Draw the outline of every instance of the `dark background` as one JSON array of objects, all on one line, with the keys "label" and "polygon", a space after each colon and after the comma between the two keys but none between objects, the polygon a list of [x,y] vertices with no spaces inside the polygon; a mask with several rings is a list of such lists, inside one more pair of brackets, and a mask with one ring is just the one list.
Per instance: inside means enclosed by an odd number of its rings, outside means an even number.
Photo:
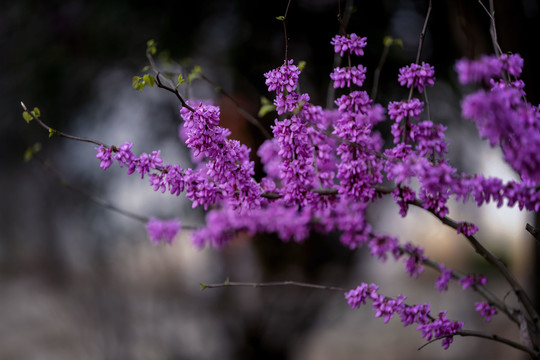
[{"label": "dark background", "polygon": [[[100,171],[91,146],[48,137],[45,131],[22,120],[20,102],[40,108],[44,120],[53,127],[82,136],[101,136],[98,140],[118,144],[136,135],[138,151],[149,151],[163,146],[178,153],[168,153],[169,161],[187,161],[180,144],[171,145],[178,123],[178,105],[170,94],[147,88],[142,94],[131,89],[131,77],[147,65],[144,53],[147,39],[156,39],[162,59],[174,60],[174,68],[187,74],[193,65],[202,64],[206,74],[256,116],[261,96],[267,96],[263,73],[282,64],[285,49],[282,23],[274,18],[285,13],[286,1],[78,1],[19,1],[6,4],[0,16],[0,38],[2,43],[0,100],[4,120],[0,124],[0,156],[2,160],[0,225],[0,306],[5,322],[0,328],[0,358],[204,359],[218,356],[229,359],[254,358],[293,359],[310,357],[297,344],[326,323],[320,315],[337,296],[300,289],[259,290],[233,289],[198,292],[198,281],[223,281],[227,275],[244,281],[299,280],[346,286],[359,282],[358,258],[363,259],[363,252],[347,252],[334,237],[312,238],[304,245],[283,244],[272,238],[259,239],[253,244],[245,239],[223,252],[196,252],[187,246],[153,248],[146,240],[143,225],[108,211],[66,188],[37,161],[23,162],[23,152],[37,141],[43,145],[40,156],[73,185],[145,215],[178,216],[188,222],[201,223],[201,211],[192,212],[188,203],[154,194],[146,184],[137,188],[134,179],[117,180],[122,171]],[[383,104],[406,96],[406,90],[397,87],[397,69],[414,61],[428,2],[412,1],[356,1],[347,30],[369,38],[363,63],[369,70],[365,88],[370,90],[386,34],[403,40],[403,48],[393,47],[383,69],[377,100]],[[492,52],[488,17],[476,1],[435,1],[421,58],[435,66],[437,78],[457,97],[464,90],[457,85],[453,68],[456,59]],[[330,39],[338,32],[337,1],[292,1],[286,24],[289,41],[289,58],[308,61],[300,83],[315,104],[325,105],[330,73],[334,59]],[[535,0],[495,1],[499,40],[503,51],[518,52],[525,58],[524,78],[529,101],[539,103],[538,66],[539,5]],[[189,91],[196,97],[211,97],[222,106],[223,122],[232,128],[233,136],[255,148],[263,140],[259,133],[240,116],[230,102],[212,91],[212,87],[199,81]],[[406,349],[411,359],[442,354],[437,344],[417,353],[421,337],[412,329],[398,329],[417,341]],[[474,132],[474,128],[459,118],[459,111],[439,116],[446,125]],[[469,171],[464,148],[455,145],[451,155],[457,166]],[[459,358],[492,345],[484,342],[444,356]],[[358,343],[342,354],[331,353],[338,358],[355,358]],[[329,314],[332,325],[340,321],[341,309]],[[261,120],[268,129],[273,122],[272,115]],[[376,352],[380,357],[389,350],[387,345]],[[338,293],[337,306],[345,307]],[[399,348],[392,352],[406,358]]]}]

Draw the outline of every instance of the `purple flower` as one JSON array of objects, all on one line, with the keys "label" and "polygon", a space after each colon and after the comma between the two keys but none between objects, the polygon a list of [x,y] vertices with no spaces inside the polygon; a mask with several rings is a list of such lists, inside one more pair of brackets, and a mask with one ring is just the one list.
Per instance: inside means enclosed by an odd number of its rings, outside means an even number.
[{"label": "purple flower", "polygon": [[423,110],[424,102],[423,102],[416,98],[413,98],[409,101],[404,101],[404,100],[397,102],[390,102],[388,105],[388,114],[391,120],[395,120],[396,123],[400,123],[403,118],[410,118],[418,120],[420,114]]},{"label": "purple flower", "polygon": [[463,59],[458,61],[455,66],[456,71],[458,74],[458,78],[461,84],[487,82],[494,76],[500,76],[502,68],[501,62],[494,56],[483,55],[480,60],[473,60]]},{"label": "purple flower", "polygon": [[484,285],[488,282],[486,277],[481,275],[469,274],[459,279],[459,283],[462,285],[462,289],[465,290],[469,287],[477,285]]},{"label": "purple flower", "polygon": [[406,272],[412,277],[416,278],[423,272],[424,268],[422,264],[427,258],[423,253],[423,249],[415,246],[410,243],[404,244],[404,250],[408,253],[408,257],[404,260],[406,265]]},{"label": "purple flower", "polygon": [[457,232],[459,234],[461,233],[467,236],[471,236],[475,234],[478,230],[477,226],[471,223],[465,222],[460,222],[458,223]]},{"label": "purple flower", "polygon": [[475,310],[480,312],[481,316],[484,317],[486,322],[490,322],[492,318],[492,316],[496,315],[498,313],[496,308],[488,303],[486,302],[475,302]]},{"label": "purple flower", "polygon": [[270,71],[264,74],[266,79],[265,83],[268,87],[268,91],[275,91],[278,93],[283,93],[285,90],[290,93],[296,89],[298,81],[298,76],[300,72],[299,68],[295,65],[293,65],[293,60],[291,59],[278,68]]},{"label": "purple flower", "polygon": [[417,89],[422,94],[424,86],[433,86],[435,81],[434,70],[433,66],[429,65],[428,63],[422,62],[422,65],[416,64],[412,64],[409,66],[404,67],[399,70],[398,81],[401,86],[405,86],[408,88],[412,87]]},{"label": "purple flower", "polygon": [[448,284],[452,277],[452,271],[441,264],[439,267],[441,271],[441,275],[437,278],[435,285],[439,292],[445,291],[448,290]]},{"label": "purple flower", "polygon": [[392,193],[394,200],[398,205],[400,209],[399,212],[402,217],[404,217],[407,215],[409,203],[416,199],[416,194],[413,190],[406,186],[398,186]]},{"label": "purple flower", "polygon": [[156,151],[152,151],[152,154],[142,153],[140,156],[134,163],[136,164],[136,169],[141,175],[143,179],[145,174],[149,174],[150,169],[155,169],[162,164],[163,160],[159,156],[160,150]]},{"label": "purple flower", "polygon": [[358,86],[362,86],[364,81],[366,77],[366,68],[361,65],[356,66],[348,67],[336,67],[330,75],[330,79],[334,80],[334,88],[338,88],[351,87],[351,82]]},{"label": "purple flower", "polygon": [[457,62],[455,67],[458,74],[459,81],[463,84],[472,83],[478,83],[482,82],[487,83],[494,78],[500,78],[502,75],[502,71],[506,71],[511,75],[517,77],[521,75],[523,64],[523,60],[520,55],[516,54],[509,55],[507,54],[502,54],[500,59],[493,55],[492,56],[484,55],[478,60],[474,60],[462,59]]},{"label": "purple flower", "polygon": [[430,311],[430,304],[426,303],[424,304],[420,304],[409,306],[404,307],[399,314],[403,325],[406,326],[410,325],[414,323],[421,324],[426,324],[432,321],[429,319]]},{"label": "purple flower", "polygon": [[131,151],[131,149],[133,145],[131,142],[125,142],[124,144],[119,147],[118,146],[118,151],[114,156],[115,159],[118,160],[119,166],[121,167],[125,166],[130,167],[132,162],[136,159],[136,157]]},{"label": "purple flower", "polygon": [[383,235],[375,235],[369,242],[370,251],[372,256],[376,256],[379,259],[383,261],[387,261],[388,253],[394,253],[397,248],[398,248],[399,244],[398,240],[394,237]]},{"label": "purple flower", "polygon": [[359,37],[354,33],[346,36],[339,35],[333,36],[331,43],[334,47],[334,51],[342,56],[343,56],[345,52],[353,53],[358,56],[363,56],[364,54],[363,48],[367,45],[367,37]]},{"label": "purple flower", "polygon": [[454,321],[450,321],[446,316],[446,312],[439,312],[439,318],[430,323],[422,324],[416,328],[422,332],[422,337],[428,341],[433,338],[437,338],[444,337],[442,341],[442,345],[444,349],[448,349],[449,345],[453,342],[453,336],[451,336],[461,330],[464,324],[463,322]]},{"label": "purple flower", "polygon": [[427,120],[417,123],[419,124],[410,124],[410,131],[409,135],[411,139],[417,143],[416,147],[420,156],[437,156],[441,157],[448,152],[447,145],[444,134],[446,127],[440,124],[433,124],[432,121]]},{"label": "purple flower", "polygon": [[101,160],[100,165],[100,167],[104,170],[105,170],[111,166],[112,162],[112,149],[111,147],[107,147],[103,145],[100,145],[99,148],[95,148],[95,150],[99,152],[98,153],[95,157]]},{"label": "purple flower", "polygon": [[354,309],[359,308],[361,304],[366,304],[366,299],[369,298],[373,300],[378,299],[377,289],[378,291],[378,286],[374,284],[369,284],[363,283],[355,288],[345,293],[345,297],[347,301],[349,306]]},{"label": "purple flower", "polygon": [[163,221],[155,218],[151,218],[146,225],[146,229],[149,237],[151,241],[155,244],[164,243],[171,244],[176,235],[181,229],[181,224],[178,220],[174,219],[166,221]]},{"label": "purple flower", "polygon": [[334,102],[338,107],[339,113],[366,114],[370,109],[373,102],[365,91],[354,91],[350,93],[343,95]]}]

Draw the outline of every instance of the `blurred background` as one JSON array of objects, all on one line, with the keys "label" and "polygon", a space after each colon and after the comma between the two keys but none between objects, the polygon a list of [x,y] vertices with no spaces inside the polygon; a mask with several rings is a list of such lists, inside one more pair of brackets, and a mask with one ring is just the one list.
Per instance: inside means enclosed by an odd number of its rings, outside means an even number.
[{"label": "blurred background", "polygon": [[[410,302],[431,302],[433,311],[449,310],[449,318],[466,321],[466,328],[495,332],[517,341],[517,330],[501,316],[486,324],[473,309],[480,297],[453,284],[447,293],[439,294],[433,285],[437,275],[429,269],[416,281],[404,275],[402,263],[380,264],[363,250],[349,251],[340,245],[338,235],[321,237],[314,234],[304,244],[282,243],[270,235],[253,239],[240,237],[223,251],[193,249],[187,230],[170,246],[153,246],[147,238],[143,224],[102,207],[64,186],[57,176],[73,186],[142,216],[175,217],[192,226],[203,224],[204,214],[182,199],[154,192],[145,180],[126,176],[122,168],[100,169],[92,145],[53,138],[35,125],[22,121],[20,102],[40,108],[43,120],[58,130],[116,145],[132,140],[135,154],[160,149],[164,161],[189,166],[189,157],[178,138],[178,101],[165,91],[148,87],[142,93],[132,89],[131,80],[147,63],[145,56],[146,42],[153,38],[158,44],[160,66],[186,75],[194,65],[202,65],[205,75],[232,95],[249,113],[256,115],[266,91],[263,73],[282,64],[285,49],[282,23],[275,18],[284,14],[287,1],[99,1],[19,1],[4,4],[0,17],[0,40],[2,44],[0,102],[4,116],[0,124],[0,156],[2,160],[0,225],[0,359],[300,359],[460,359],[480,354],[489,359],[525,359],[523,355],[498,343],[459,337],[447,352],[436,343],[416,351],[424,343],[415,328],[403,328],[396,318],[386,325],[368,307],[352,311],[339,293],[297,288],[231,288],[200,291],[199,282],[296,280],[351,288],[362,282],[376,282],[387,295],[407,294]],[[456,59],[492,52],[488,16],[476,1],[435,1],[421,59],[435,66],[437,83],[429,92],[432,120],[447,125],[452,163],[461,171],[515,178],[496,150],[479,141],[474,125],[461,118],[459,104],[463,95],[473,90],[458,86],[453,68]],[[365,88],[370,92],[386,35],[403,40],[403,47],[393,47],[382,71],[377,99],[382,105],[407,97],[407,90],[397,87],[398,68],[415,61],[419,37],[427,9],[427,1],[342,1],[342,9],[354,5],[347,30],[369,38],[362,64],[369,68]],[[330,40],[339,30],[335,0],[293,0],[288,14],[289,58],[308,62],[299,82],[315,104],[325,105],[334,57]],[[412,209],[408,219],[400,219],[395,205],[386,198],[369,211],[376,229],[424,246],[429,256],[462,272],[481,272],[489,276],[489,288],[503,298],[509,290],[465,242],[426,213]],[[479,239],[505,261],[538,301],[536,271],[537,248],[524,228],[527,222],[535,223],[534,214],[485,206],[479,210],[472,206],[451,204],[451,217],[471,221],[480,226]],[[536,105],[540,98],[538,61],[539,7],[537,0],[495,0],[499,40],[503,51],[519,52],[525,59],[524,77],[529,100]],[[246,121],[232,103],[203,81],[195,81],[190,88],[181,88],[188,97],[211,99],[221,106],[223,124],[239,139],[255,150],[263,140],[258,130]],[[38,142],[43,146],[39,156],[49,165],[49,171],[38,161],[23,162],[24,150]],[[269,115],[260,120],[268,129],[275,119]]]}]

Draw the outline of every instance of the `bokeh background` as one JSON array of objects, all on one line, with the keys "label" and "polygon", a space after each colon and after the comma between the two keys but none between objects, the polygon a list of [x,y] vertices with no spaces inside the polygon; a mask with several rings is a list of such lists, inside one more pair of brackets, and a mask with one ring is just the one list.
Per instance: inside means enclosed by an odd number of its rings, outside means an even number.
[{"label": "bokeh background", "polygon": [[[418,281],[404,275],[402,263],[379,264],[363,250],[349,251],[339,244],[339,234],[312,237],[303,244],[283,243],[269,235],[252,239],[239,236],[226,250],[197,250],[190,244],[189,231],[183,232],[172,246],[153,246],[147,238],[143,224],[94,203],[81,191],[143,216],[178,217],[187,225],[202,225],[204,214],[182,199],[153,192],[145,180],[126,176],[122,169],[101,170],[92,145],[53,138],[34,124],[26,125],[21,116],[20,100],[30,107],[38,106],[46,123],[67,133],[95,138],[112,145],[131,140],[137,153],[161,149],[165,161],[187,166],[190,160],[177,136],[179,123],[177,100],[160,89],[132,90],[131,80],[147,63],[144,53],[148,39],[157,41],[160,66],[185,76],[194,65],[201,65],[205,74],[237,100],[249,112],[256,116],[262,96],[267,96],[262,73],[282,64],[285,49],[282,23],[275,18],[284,14],[287,1],[86,1],[20,1],[4,3],[0,18],[0,62],[1,88],[0,155],[2,162],[0,217],[0,359],[301,359],[461,359],[476,356],[493,359],[524,359],[524,355],[492,341],[458,337],[447,352],[436,343],[416,351],[424,343],[415,328],[403,328],[397,319],[386,326],[369,307],[354,311],[348,308],[341,293],[282,287],[260,289],[234,288],[200,291],[199,282],[296,280],[351,288],[361,282],[377,282],[386,295],[408,294],[410,302],[432,302],[434,311],[449,310],[449,317],[466,321],[466,328],[495,332],[516,340],[518,331],[500,316],[486,325],[472,306],[480,297],[453,284],[448,293],[440,294],[433,288],[437,274],[428,269]],[[458,85],[453,69],[456,59],[492,52],[488,16],[475,0],[435,1],[421,59],[435,66],[438,82],[429,92],[432,119],[448,126],[451,161],[461,170],[515,179],[513,172],[500,161],[500,153],[479,140],[474,125],[460,118],[460,98],[472,90]],[[428,1],[342,1],[342,10],[353,4],[347,30],[369,38],[362,64],[368,67],[367,91],[373,87],[373,72],[380,60],[385,35],[403,40],[403,47],[393,47],[382,71],[377,101],[383,104],[406,97],[407,91],[397,86],[397,69],[414,61]],[[338,31],[337,0],[293,0],[288,14],[289,58],[308,62],[300,83],[315,104],[325,105],[334,55],[329,41]],[[478,271],[490,276],[489,287],[503,298],[509,289],[461,239],[427,214],[413,209],[408,219],[401,219],[393,202],[384,200],[369,211],[376,229],[426,247],[427,254],[463,272]],[[537,249],[524,224],[536,222],[534,214],[486,206],[479,210],[472,206],[452,204],[450,216],[479,224],[481,240],[508,264],[537,300]],[[524,77],[529,100],[536,105],[539,101],[539,6],[536,0],[494,0],[499,39],[503,51],[519,52],[525,59]],[[233,104],[203,81],[196,81],[182,92],[190,97],[211,99],[222,107],[222,122],[233,130],[232,136],[256,149],[263,139],[258,130],[247,122]],[[24,151],[37,142],[41,143],[40,161],[23,162]],[[260,120],[268,129],[274,119],[271,114]]]}]

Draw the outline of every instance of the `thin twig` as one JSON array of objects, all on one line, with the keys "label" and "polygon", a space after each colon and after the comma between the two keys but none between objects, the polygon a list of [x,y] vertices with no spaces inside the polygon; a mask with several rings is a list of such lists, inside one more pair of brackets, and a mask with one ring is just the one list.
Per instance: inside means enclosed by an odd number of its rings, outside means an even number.
[{"label": "thin twig", "polygon": [[[353,7],[353,0],[347,0],[345,7],[345,11],[342,17],[341,6],[341,0],[338,0],[338,14],[337,18],[340,25],[340,30],[343,35],[347,34],[346,33],[346,28],[350,20]],[[332,79],[329,82],[327,94],[326,108],[329,109],[333,108],[334,104],[335,90]],[[334,56],[332,69],[340,66],[342,59],[339,53],[335,53]]]},{"label": "thin twig", "polygon": [[498,43],[495,19],[494,14],[495,16],[494,5],[493,0],[489,0],[489,3],[490,9],[488,10],[481,0],[478,0],[478,2],[487,14],[490,19],[490,34],[494,51],[498,58],[502,54],[502,50],[499,44]]},{"label": "thin twig", "polygon": [[288,45],[289,47],[288,38],[286,25],[286,21],[288,14],[289,9],[291,2],[291,0],[289,0],[287,4],[286,10],[282,20],[283,24],[284,31],[285,45],[285,62],[289,61],[288,60]]},{"label": "thin twig", "polygon": [[[423,48],[425,35],[427,30],[427,26],[429,21],[432,9],[432,0],[429,0],[428,8],[426,16],[421,33],[420,34],[419,43],[416,57],[415,64],[419,64]],[[410,101],[412,97],[414,87],[412,85],[408,96],[408,101]]]},{"label": "thin twig", "polygon": [[156,78],[156,85],[160,88],[164,89],[174,94],[178,99],[181,102],[182,106],[193,112],[195,111],[186,101],[181,95],[176,87],[172,84],[171,80],[165,77],[169,84],[169,85],[164,84],[161,78],[161,74],[155,63],[155,62],[151,54],[147,51],[147,57],[150,64],[152,68],[156,75],[155,80]]},{"label": "thin twig", "polygon": [[423,48],[424,40],[427,29],[427,27],[430,17],[432,9],[432,0],[429,0],[428,8],[426,16],[420,36],[416,59],[414,63],[419,64],[420,59]]},{"label": "thin twig", "polygon": [[375,102],[377,97],[378,87],[380,76],[381,71],[384,64],[388,56],[391,45],[391,42],[387,43],[384,43],[384,48],[380,58],[377,66],[374,72],[374,77],[372,90],[371,95],[373,102]]},{"label": "thin twig", "polygon": [[99,146],[103,146],[110,147],[101,142],[93,139],[83,137],[79,137],[67,134],[52,128],[40,120],[39,117],[35,116],[32,112],[28,110],[24,103],[21,100],[21,105],[24,111],[28,113],[39,125],[39,126],[43,128],[49,132],[50,136],[55,135],[69,139],[84,142],[91,143]]}]

